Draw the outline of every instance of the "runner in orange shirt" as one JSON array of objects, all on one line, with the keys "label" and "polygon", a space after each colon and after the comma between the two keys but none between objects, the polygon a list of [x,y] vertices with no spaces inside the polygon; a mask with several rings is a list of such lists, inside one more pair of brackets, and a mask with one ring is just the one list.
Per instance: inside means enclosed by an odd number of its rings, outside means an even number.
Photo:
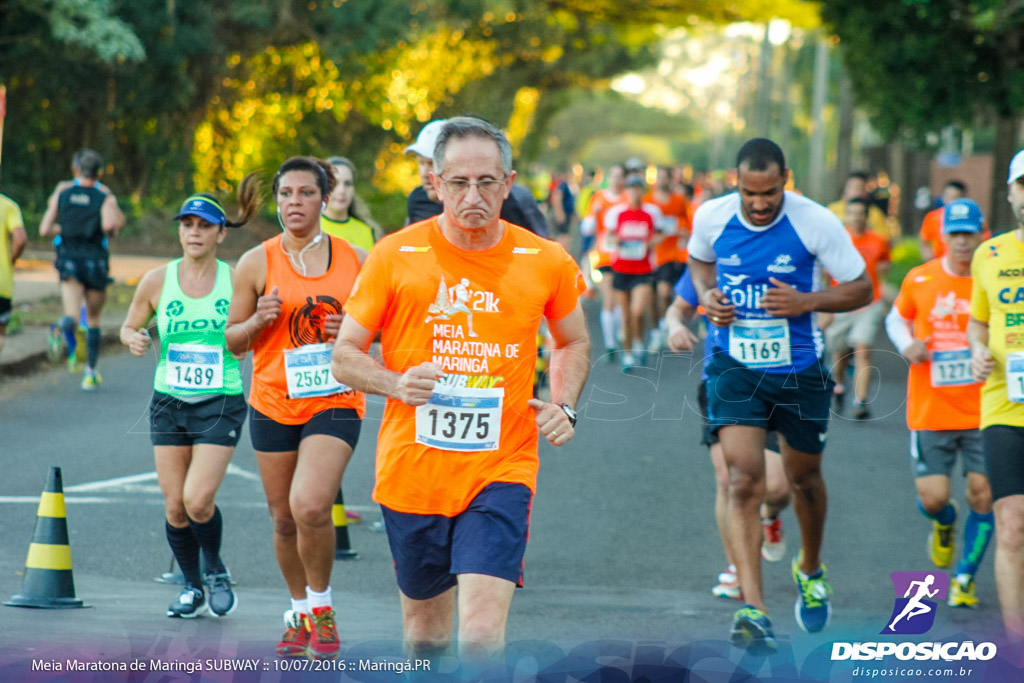
[{"label": "runner in orange shirt", "polygon": [[669,167],[659,167],[655,185],[649,193],[643,197],[643,201],[658,206],[663,215],[660,231],[666,236],[655,248],[655,291],[653,315],[657,325],[651,332],[651,342],[648,348],[649,353],[659,353],[666,337],[664,322],[665,312],[674,300],[674,288],[685,270],[688,253],[685,246],[689,238],[692,214],[690,205],[685,196],[672,191],[672,173]]},{"label": "runner in orange shirt", "polygon": [[954,549],[953,537],[957,510],[951,498],[951,476],[958,453],[967,477],[966,496],[970,510],[965,525],[962,557],[950,586],[948,601],[951,606],[976,606],[978,602],[974,578],[994,529],[991,492],[984,462],[983,439],[980,430],[980,385],[972,376],[967,335],[972,287],[971,260],[982,240],[982,214],[975,203],[965,198],[946,204],[941,222],[947,249],[946,254],[908,272],[893,307],[886,319],[886,329],[892,342],[911,365],[908,378],[907,423],[911,433],[911,456],[920,511],[933,522],[928,547],[932,562],[941,568],[950,566]]},{"label": "runner in orange shirt", "polygon": [[[574,436],[575,406],[589,370],[589,343],[578,297],[584,290],[582,274],[569,254],[559,245],[499,219],[500,206],[515,179],[509,143],[501,131],[479,118],[459,117],[448,120],[437,142],[432,180],[444,202],[443,215],[410,226],[376,244],[348,301],[332,367],[339,382],[388,397],[379,435],[374,498],[382,507],[400,591],[407,654],[413,658],[441,654],[450,643],[453,617],[457,605],[459,654],[465,662],[492,661],[503,654],[507,616],[515,587],[521,582],[529,512],[539,466],[537,432],[553,445],[563,446]],[[551,404],[531,398],[537,330],[545,318],[555,345],[551,355]],[[377,331],[381,334],[383,366],[367,354]]]},{"label": "runner in orange shirt", "polygon": [[253,372],[249,398],[251,438],[273,522],[275,552],[291,596],[292,608],[285,613],[285,635],[277,646],[277,655],[334,659],[340,647],[333,611],[330,580],[335,551],[335,533],[331,512],[347,464],[357,443],[365,404],[365,395],[335,381],[330,372],[331,344],[339,331],[345,302],[367,252],[321,231],[321,214],[338,178],[328,163],[308,157],[292,157],[281,166],[272,183],[283,233],[246,252],[238,262],[225,337],[228,349],[238,355],[253,349]]},{"label": "runner in orange shirt", "polygon": [[852,417],[857,420],[869,419],[870,413],[867,404],[871,378],[870,351],[879,330],[884,313],[881,297],[881,281],[891,266],[888,241],[867,227],[868,206],[867,199],[853,198],[846,202],[845,225],[857,250],[865,260],[867,272],[872,283],[874,291],[872,303],[858,310],[836,314],[833,321],[826,331],[826,336],[834,361],[832,377],[836,384],[834,391],[837,407],[837,413],[841,411],[846,392],[843,385],[852,354],[855,370],[855,397]]},{"label": "runner in orange shirt", "polygon": [[618,346],[618,334],[623,326],[623,310],[618,306],[612,283],[612,272],[611,263],[613,254],[608,245],[608,233],[604,220],[605,214],[613,205],[626,202],[625,187],[625,168],[617,163],[608,169],[608,187],[595,192],[591,199],[586,215],[581,222],[580,229],[582,235],[596,235],[595,246],[583,260],[585,266],[589,262],[594,269],[600,272],[602,276],[598,285],[602,299],[602,309],[600,315],[600,322],[605,350],[605,362],[614,362],[614,354]]}]

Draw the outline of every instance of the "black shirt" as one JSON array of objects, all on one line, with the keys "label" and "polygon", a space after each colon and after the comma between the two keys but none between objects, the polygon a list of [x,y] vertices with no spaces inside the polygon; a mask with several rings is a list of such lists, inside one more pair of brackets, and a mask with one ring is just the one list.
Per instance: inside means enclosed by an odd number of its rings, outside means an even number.
[{"label": "black shirt", "polygon": [[75,185],[64,190],[58,196],[57,222],[60,226],[61,247],[76,252],[92,252],[104,249],[104,235],[102,230],[101,213],[102,205],[108,195],[98,188]]}]

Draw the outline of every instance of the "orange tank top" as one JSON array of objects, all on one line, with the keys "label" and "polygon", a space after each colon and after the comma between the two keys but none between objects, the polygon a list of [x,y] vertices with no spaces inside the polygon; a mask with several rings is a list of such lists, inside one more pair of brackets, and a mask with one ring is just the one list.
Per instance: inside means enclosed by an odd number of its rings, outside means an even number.
[{"label": "orange tank top", "polygon": [[267,266],[266,293],[276,287],[283,301],[281,314],[271,326],[263,330],[253,349],[253,371],[249,401],[256,410],[283,424],[304,424],[316,414],[331,408],[354,408],[361,419],[365,411],[365,395],[337,383],[330,372],[330,356],[334,339],[327,337],[323,327],[326,316],[341,313],[360,268],[356,252],[343,240],[330,237],[331,259],[326,274],[314,277],[302,276],[294,270],[282,246],[282,235],[263,242]]}]

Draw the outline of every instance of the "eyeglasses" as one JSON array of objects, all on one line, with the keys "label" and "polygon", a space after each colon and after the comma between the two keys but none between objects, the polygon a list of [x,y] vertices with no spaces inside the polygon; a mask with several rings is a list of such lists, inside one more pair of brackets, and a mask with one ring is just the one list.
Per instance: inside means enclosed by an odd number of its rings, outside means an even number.
[{"label": "eyeglasses", "polygon": [[461,196],[467,193],[471,186],[476,186],[479,193],[483,196],[496,196],[504,189],[507,177],[500,179],[487,179],[476,181],[470,181],[463,179],[447,179],[441,178],[441,182],[445,185],[446,189],[454,196]]}]

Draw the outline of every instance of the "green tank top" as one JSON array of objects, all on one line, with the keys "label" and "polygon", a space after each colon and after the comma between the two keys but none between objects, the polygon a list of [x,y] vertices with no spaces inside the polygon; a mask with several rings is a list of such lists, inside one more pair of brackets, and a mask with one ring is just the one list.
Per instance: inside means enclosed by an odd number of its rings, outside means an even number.
[{"label": "green tank top", "polygon": [[232,291],[230,270],[227,264],[218,260],[215,285],[210,293],[198,299],[184,295],[178,280],[180,258],[168,263],[157,312],[157,324],[160,337],[160,357],[154,380],[154,390],[187,400],[203,396],[242,394],[242,381],[237,361],[227,349],[224,334]]},{"label": "green tank top", "polygon": [[374,238],[372,228],[363,221],[351,216],[345,221],[336,221],[321,214],[321,229],[328,234],[345,240],[350,244],[368,251],[374,246]]}]

